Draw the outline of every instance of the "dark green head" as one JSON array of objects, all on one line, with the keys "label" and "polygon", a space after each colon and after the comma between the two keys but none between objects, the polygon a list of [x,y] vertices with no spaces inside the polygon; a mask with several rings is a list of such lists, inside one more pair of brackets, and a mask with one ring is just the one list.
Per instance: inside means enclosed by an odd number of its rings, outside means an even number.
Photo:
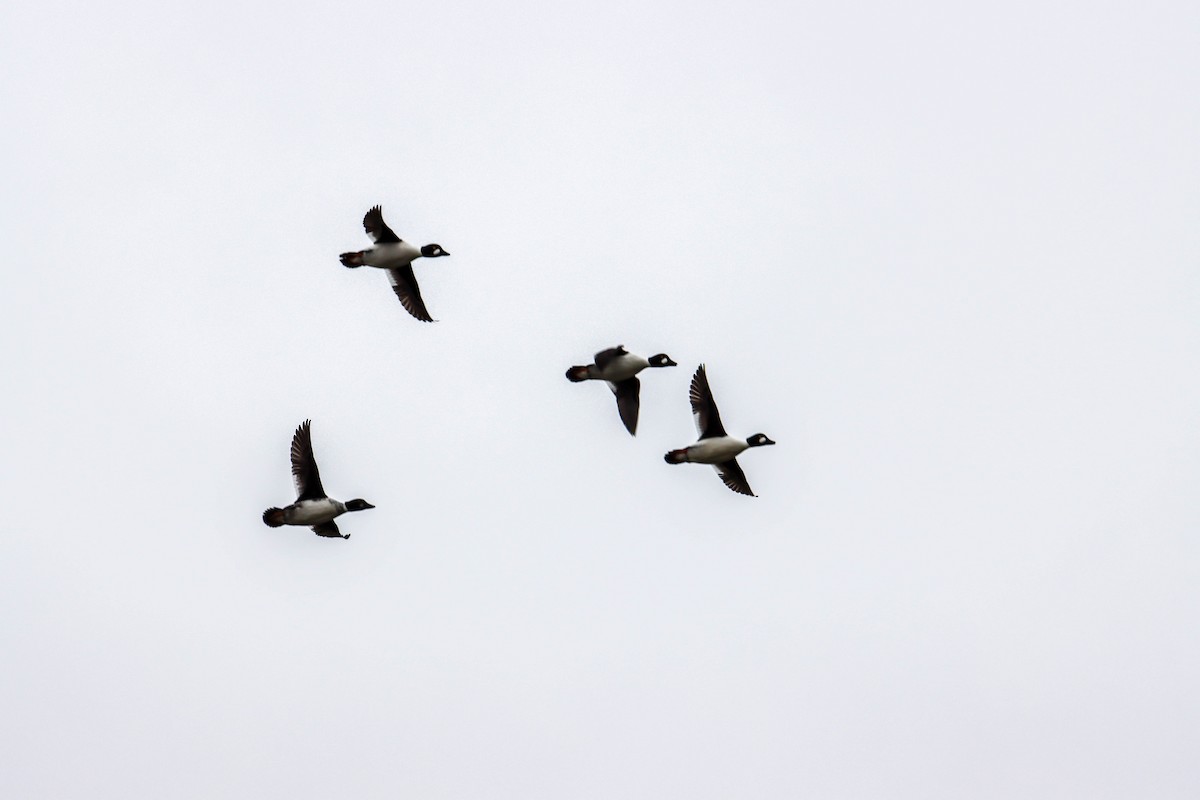
[{"label": "dark green head", "polygon": [[678,365],[669,356],[664,353],[660,353],[650,357],[648,360],[650,367],[672,367]]}]

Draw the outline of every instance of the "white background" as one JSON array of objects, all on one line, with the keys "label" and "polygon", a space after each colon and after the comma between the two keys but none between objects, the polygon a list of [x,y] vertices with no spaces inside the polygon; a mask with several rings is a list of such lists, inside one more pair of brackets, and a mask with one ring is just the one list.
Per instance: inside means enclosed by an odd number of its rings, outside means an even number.
[{"label": "white background", "polygon": [[[661,3],[97,4],[11,3],[0,14],[2,306],[0,637],[0,794],[11,798],[1196,798],[1200,793],[1198,691],[1200,410],[1200,10],[1187,2]],[[661,454],[694,440],[685,386],[702,361],[730,433],[765,432],[779,443],[740,458],[758,500],[729,493],[708,466],[666,466]],[[326,489],[378,507],[340,520],[347,542],[262,525],[261,510],[293,500],[286,450],[296,424],[309,417]],[[368,245],[360,218],[376,202],[398,235],[454,254],[415,267],[435,325],[409,318],[379,271],[342,269],[336,254]],[[644,374],[640,436],[626,436],[607,388],[567,383],[563,370],[616,343],[681,364]]]}]

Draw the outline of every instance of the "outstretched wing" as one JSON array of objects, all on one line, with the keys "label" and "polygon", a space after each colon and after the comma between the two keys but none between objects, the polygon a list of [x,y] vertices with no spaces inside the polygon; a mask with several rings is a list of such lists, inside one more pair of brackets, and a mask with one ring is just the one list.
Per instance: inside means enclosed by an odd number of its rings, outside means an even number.
[{"label": "outstretched wing", "polygon": [[313,532],[322,537],[333,538],[349,538],[348,534],[343,537],[334,521],[331,520],[312,527]]},{"label": "outstretched wing", "polygon": [[636,377],[632,377],[623,381],[617,382],[608,382],[615,396],[621,420],[631,435],[636,435],[639,411],[640,380]]},{"label": "outstretched wing", "polygon": [[415,318],[421,321],[428,322],[434,321],[427,311],[418,286],[411,264],[407,264],[401,267],[387,269],[393,290],[406,310]]},{"label": "outstretched wing", "polygon": [[595,354],[594,357],[594,364],[600,372],[604,372],[612,361],[627,353],[623,345],[618,345],[617,347],[606,349]]},{"label": "outstretched wing", "polygon": [[690,384],[689,398],[693,412],[699,439],[719,437],[725,436],[726,432],[720,419],[719,412],[712,396],[706,374],[705,366],[701,364],[696,371]]},{"label": "outstretched wing", "polygon": [[293,478],[297,494],[297,500],[322,499],[326,497],[321,481],[311,442],[311,420],[306,420],[297,428],[292,441],[290,454]]},{"label": "outstretched wing", "polygon": [[371,208],[364,217],[363,224],[366,232],[376,244],[393,243],[398,243],[402,241],[387,225],[383,220],[381,207],[377,205]]},{"label": "outstretched wing", "polygon": [[735,458],[728,461],[713,465],[721,479],[728,488],[740,494],[751,496],[755,496],[750,487],[743,471]]}]

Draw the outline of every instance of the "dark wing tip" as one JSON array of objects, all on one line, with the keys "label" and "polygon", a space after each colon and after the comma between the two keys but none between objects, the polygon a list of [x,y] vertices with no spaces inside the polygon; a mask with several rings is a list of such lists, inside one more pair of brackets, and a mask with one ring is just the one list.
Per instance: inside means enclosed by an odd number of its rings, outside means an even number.
[{"label": "dark wing tip", "polygon": [[429,313],[422,298],[419,286],[415,278],[411,264],[398,268],[393,268],[388,270],[389,277],[393,291],[407,312],[416,319],[423,322],[436,322]]},{"label": "dark wing tip", "polygon": [[697,369],[691,381],[689,389],[689,399],[700,438],[706,438],[725,434],[718,410],[712,395],[707,378],[705,365],[701,364]]},{"label": "dark wing tip", "polygon": [[689,390],[689,397],[692,403],[695,410],[700,402],[705,402],[711,398],[711,393],[707,379],[705,364],[700,364],[696,370],[691,380]]},{"label": "dark wing tip", "polygon": [[400,239],[383,220],[381,206],[375,205],[363,217],[363,227],[368,235],[376,244],[393,243],[400,242]]},{"label": "dark wing tip", "polygon": [[349,538],[349,535],[343,535],[334,521],[332,520],[311,527],[312,531],[319,536],[327,538]]},{"label": "dark wing tip", "polygon": [[311,420],[307,419],[297,426],[294,433],[292,443],[293,456],[295,457],[307,443],[310,443],[311,435]]},{"label": "dark wing tip", "polygon": [[620,418],[630,435],[636,436],[640,404],[640,381],[636,376],[617,383],[609,384],[615,396]]},{"label": "dark wing tip", "polygon": [[757,497],[751,489],[743,471],[735,458],[725,462],[715,465],[719,476],[724,484],[731,490],[742,495]]},{"label": "dark wing tip", "polygon": [[407,312],[413,317],[419,321],[430,323],[438,321],[430,316],[423,303],[418,298],[414,298],[399,286],[393,286],[393,290],[396,295]]},{"label": "dark wing tip", "polygon": [[324,493],[311,441],[311,420],[306,420],[297,427],[290,449],[290,456],[293,480],[299,499],[324,497]]}]

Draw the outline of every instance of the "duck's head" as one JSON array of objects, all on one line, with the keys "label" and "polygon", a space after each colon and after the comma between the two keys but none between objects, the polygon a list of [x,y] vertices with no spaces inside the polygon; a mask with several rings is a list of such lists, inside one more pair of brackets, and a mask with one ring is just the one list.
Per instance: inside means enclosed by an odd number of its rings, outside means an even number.
[{"label": "duck's head", "polygon": [[422,256],[429,258],[448,256],[451,254],[446,251],[438,244],[428,244],[421,247],[421,252]]},{"label": "duck's head", "polygon": [[345,505],[347,511],[357,511],[376,508],[372,505],[363,499],[351,499]]},{"label": "duck's head", "polygon": [[777,443],[770,439],[763,433],[757,433],[747,439],[747,443],[750,447],[770,445],[774,445]]},{"label": "duck's head", "polygon": [[650,367],[672,367],[677,365],[665,352],[651,356],[648,360]]}]

